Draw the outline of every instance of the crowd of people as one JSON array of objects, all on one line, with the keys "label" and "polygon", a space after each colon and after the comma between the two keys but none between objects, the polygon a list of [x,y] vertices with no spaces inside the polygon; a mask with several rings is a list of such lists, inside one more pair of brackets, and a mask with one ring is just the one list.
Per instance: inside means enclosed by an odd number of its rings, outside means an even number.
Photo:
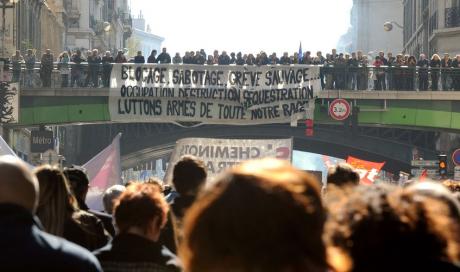
[{"label": "crowd of people", "polygon": [[207,182],[207,171],[204,163],[196,157],[185,155],[174,166],[171,185],[166,186],[159,180],[153,179],[143,182],[131,181],[124,185],[116,185],[106,190],[103,197],[104,211],[92,211],[84,202],[89,185],[84,169],[76,167],[61,169],[50,166],[42,166],[32,170],[17,158],[6,156],[0,158],[0,271],[121,271],[254,272],[261,271],[364,272],[404,271],[441,272],[460,271],[460,204],[458,195],[440,183],[428,182],[415,182],[404,188],[385,185],[359,186],[359,174],[349,165],[343,163],[329,169],[326,188],[309,173],[295,169],[286,161],[271,159],[247,161],[223,172],[211,183]]},{"label": "crowd of people", "polygon": [[177,52],[172,58],[165,47],[160,54],[154,49],[149,56],[143,56],[140,50],[135,56],[127,57],[122,49],[113,55],[110,51],[101,53],[96,49],[84,51],[79,50],[63,52],[56,58],[49,49],[38,59],[30,48],[23,57],[19,50],[10,58],[13,82],[20,81],[22,72],[24,85],[28,87],[34,86],[34,72],[39,62],[39,73],[42,87],[50,87],[53,69],[61,74],[60,87],[109,87],[110,75],[113,63],[140,63],[215,65],[287,65],[296,64],[321,65],[321,81],[323,89],[354,90],[417,90],[424,91],[430,89],[434,91],[439,90],[460,90],[460,55],[452,57],[445,53],[442,58],[437,53],[429,57],[422,53],[419,57],[408,55],[379,52],[377,56],[373,57],[360,51],[349,53],[339,53],[334,49],[325,55],[320,51],[313,54],[309,51],[291,54],[285,51],[280,58],[276,53],[268,54],[263,51],[257,54],[247,54],[214,50],[213,55],[207,55],[203,49],[196,51],[188,51],[182,56]]}]

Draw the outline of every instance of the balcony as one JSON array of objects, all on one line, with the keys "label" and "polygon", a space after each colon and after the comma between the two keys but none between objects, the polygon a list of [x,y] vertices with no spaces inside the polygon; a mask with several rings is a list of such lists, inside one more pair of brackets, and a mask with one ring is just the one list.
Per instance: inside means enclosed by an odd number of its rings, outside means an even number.
[{"label": "balcony", "polygon": [[460,27],[460,7],[452,7],[450,8],[446,8],[445,11],[445,28],[449,28]]}]

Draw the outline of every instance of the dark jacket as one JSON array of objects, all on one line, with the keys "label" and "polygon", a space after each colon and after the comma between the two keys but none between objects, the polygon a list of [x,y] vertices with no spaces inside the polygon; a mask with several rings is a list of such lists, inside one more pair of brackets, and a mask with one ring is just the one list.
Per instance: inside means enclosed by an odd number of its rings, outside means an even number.
[{"label": "dark jacket", "polygon": [[147,60],[147,63],[157,63],[157,60],[155,56],[151,55],[150,55]]},{"label": "dark jacket", "polygon": [[73,213],[73,217],[66,220],[64,227],[64,232],[63,237],[68,240],[77,244],[89,250],[94,250],[101,247],[105,246],[109,241],[111,237],[104,227],[103,223],[94,215],[82,210]]},{"label": "dark jacket", "polygon": [[145,271],[168,272],[180,271],[180,266],[176,256],[169,251],[169,250],[158,243],[149,240],[137,235],[131,234],[121,234],[116,236],[110,244],[94,252],[94,254],[100,262],[105,272],[109,272],[114,271],[118,272],[127,271]]},{"label": "dark jacket", "polygon": [[229,65],[230,63],[230,57],[227,55],[220,55],[218,59],[218,64],[221,65]]},{"label": "dark jacket", "polygon": [[134,59],[134,63],[141,64],[145,63],[145,59],[144,56],[135,56]]},{"label": "dark jacket", "polygon": [[99,219],[102,221],[104,227],[107,232],[109,232],[112,237],[115,236],[115,229],[113,223],[113,219],[111,215],[107,213],[91,210],[89,208],[84,201],[77,200],[80,209],[90,213],[94,215]]},{"label": "dark jacket", "polygon": [[2,237],[0,240],[0,271],[101,271],[100,265],[94,256],[89,252],[83,248],[58,237],[46,233],[42,231],[38,219],[34,218],[30,212],[19,206],[10,204],[0,204],[0,233]]},{"label": "dark jacket", "polygon": [[162,63],[171,63],[171,58],[169,54],[167,53],[162,53],[157,57],[156,61],[161,64]]},{"label": "dark jacket", "polygon": [[426,74],[428,71],[427,67],[428,68],[430,64],[428,59],[426,59],[420,60],[422,59],[418,60],[417,65],[419,68],[419,74],[421,73]]}]

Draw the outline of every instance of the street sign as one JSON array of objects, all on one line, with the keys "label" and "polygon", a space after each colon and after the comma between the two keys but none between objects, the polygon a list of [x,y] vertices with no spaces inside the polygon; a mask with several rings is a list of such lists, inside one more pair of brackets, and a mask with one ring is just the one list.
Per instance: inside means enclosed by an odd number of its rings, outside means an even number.
[{"label": "street sign", "polygon": [[[438,175],[438,173],[437,169],[426,169],[426,171],[427,176],[432,177],[434,177]],[[411,169],[411,174],[416,177],[421,176],[423,172],[425,169]]]},{"label": "street sign", "polygon": [[438,167],[438,163],[440,163],[436,160],[412,160],[411,162],[411,166],[416,167]]},{"label": "street sign", "polygon": [[330,104],[329,111],[329,115],[334,119],[338,121],[340,121],[344,120],[348,118],[351,112],[351,107],[349,103],[344,99],[336,99]]},{"label": "street sign", "polygon": [[31,134],[31,152],[34,153],[42,153],[48,150],[50,150],[54,149],[54,141],[53,132],[51,131],[32,131]]},{"label": "street sign", "polygon": [[452,155],[452,159],[453,163],[457,166],[460,166],[460,149],[456,149],[453,153]]}]

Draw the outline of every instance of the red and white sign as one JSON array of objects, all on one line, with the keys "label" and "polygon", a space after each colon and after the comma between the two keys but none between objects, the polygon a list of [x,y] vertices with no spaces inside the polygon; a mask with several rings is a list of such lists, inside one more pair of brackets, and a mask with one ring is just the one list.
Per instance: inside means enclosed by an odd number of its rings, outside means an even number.
[{"label": "red and white sign", "polygon": [[358,172],[360,176],[360,180],[361,184],[364,184],[369,185],[373,184],[381,169],[384,166],[385,162],[379,163],[362,160],[351,156],[348,156],[347,161],[347,163],[354,167],[357,172]]},{"label": "red and white sign", "polygon": [[347,100],[343,99],[336,99],[330,104],[329,111],[329,115],[334,119],[340,121],[344,120],[348,118],[351,112],[351,107]]}]

